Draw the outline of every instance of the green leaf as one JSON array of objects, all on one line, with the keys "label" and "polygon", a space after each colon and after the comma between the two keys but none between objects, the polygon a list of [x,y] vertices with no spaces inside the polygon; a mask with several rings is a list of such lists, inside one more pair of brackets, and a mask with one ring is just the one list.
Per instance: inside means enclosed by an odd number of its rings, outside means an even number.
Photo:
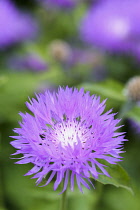
[{"label": "green leaf", "polygon": [[107,177],[106,175],[99,175],[99,178],[96,180],[103,184],[109,184],[113,185],[117,187],[121,187],[126,189],[132,193],[133,195],[133,190],[131,185],[131,181],[129,176],[125,170],[118,164],[110,164],[105,161],[101,160],[103,161],[100,160],[101,163],[107,166],[106,169],[107,173],[108,172],[111,177]]},{"label": "green leaf", "polygon": [[106,80],[106,81],[98,83],[86,83],[80,84],[80,87],[82,87],[87,91],[88,89],[91,93],[101,95],[107,98],[111,98],[115,100],[120,102],[124,102],[125,100],[125,98],[123,94],[123,85],[117,81],[113,80]]}]

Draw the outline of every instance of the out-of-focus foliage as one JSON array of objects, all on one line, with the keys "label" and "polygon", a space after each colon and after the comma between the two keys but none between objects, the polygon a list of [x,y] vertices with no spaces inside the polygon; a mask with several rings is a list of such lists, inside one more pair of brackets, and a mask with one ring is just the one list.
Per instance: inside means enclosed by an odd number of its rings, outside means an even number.
[{"label": "out-of-focus foliage", "polygon": [[[55,192],[53,191],[53,183],[46,187],[39,187],[35,186],[35,180],[28,177],[22,176],[33,166],[29,165],[19,165],[13,164],[14,160],[10,159],[11,155],[15,151],[9,143],[13,134],[13,128],[20,126],[16,123],[22,119],[18,116],[19,111],[26,112],[25,102],[36,93],[47,90],[55,90],[60,86],[69,86],[84,87],[85,90],[101,96],[101,100],[107,98],[107,109],[113,109],[117,116],[121,118],[124,125],[120,130],[126,133],[126,137],[129,141],[125,143],[124,148],[123,161],[119,165],[108,166],[108,170],[113,178],[108,178],[101,175],[98,182],[93,180],[96,189],[89,190],[85,189],[82,195],[77,188],[72,192],[68,191],[68,210],[75,210],[79,209],[84,210],[123,210],[140,209],[140,184],[139,180],[140,166],[139,150],[140,146],[140,132],[137,132],[140,127],[140,110],[139,103],[133,102],[130,107],[130,100],[125,96],[124,91],[127,82],[130,78],[140,74],[140,60],[138,54],[139,50],[137,47],[137,53],[113,52],[102,47],[92,46],[81,40],[80,29],[82,26],[82,20],[91,7],[96,9],[98,2],[98,8],[102,0],[85,0],[77,1],[77,5],[70,8],[65,7],[48,5],[43,3],[45,0],[24,1],[22,0],[5,0],[13,4],[19,13],[28,14],[36,25],[37,32],[33,32],[33,39],[18,39],[12,42],[10,37],[10,45],[0,45],[0,210],[33,210],[58,209],[60,205],[61,195],[58,195],[61,189]],[[17,59],[23,60],[30,55],[41,58],[42,62],[47,65],[41,72],[36,61],[25,66],[23,61],[21,66]],[[11,29],[11,23],[6,24],[6,20],[1,17],[1,12],[0,17],[6,30],[12,30],[12,36],[14,36],[14,27]],[[134,33],[139,31],[133,30],[133,37],[135,42],[140,44],[140,38],[135,39]],[[65,45],[56,45],[56,41],[59,41]],[[139,22],[135,29],[140,28]],[[135,191],[133,195],[128,191]],[[101,20],[96,22],[100,24]],[[11,33],[8,32],[9,38]],[[137,128],[134,124],[137,123]],[[126,169],[127,173],[123,170]]]}]

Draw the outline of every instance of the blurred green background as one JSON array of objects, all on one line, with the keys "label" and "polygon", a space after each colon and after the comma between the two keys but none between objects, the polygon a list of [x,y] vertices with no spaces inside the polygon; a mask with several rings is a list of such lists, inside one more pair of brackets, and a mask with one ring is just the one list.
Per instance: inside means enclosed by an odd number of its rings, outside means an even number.
[{"label": "blurred green background", "polygon": [[[25,104],[29,97],[33,97],[35,93],[47,90],[57,90],[58,86],[71,86],[82,87],[94,94],[100,95],[102,99],[108,98],[106,109],[113,108],[113,112],[122,113],[123,108],[128,104],[128,99],[124,93],[127,81],[134,76],[139,76],[140,68],[140,62],[132,56],[119,53],[109,53],[96,47],[92,47],[82,42],[79,36],[79,27],[80,21],[90,6],[91,1],[82,1],[75,7],[71,9],[44,7],[41,3],[34,1],[14,0],[16,7],[23,12],[27,12],[36,19],[38,26],[38,32],[35,38],[31,40],[15,43],[0,49],[0,156],[0,210],[43,210],[50,209],[52,210],[59,209],[61,197],[59,191],[53,192],[53,184],[50,184],[46,187],[42,187],[35,186],[35,180],[28,177],[22,176],[32,167],[30,164],[24,165],[18,165],[14,164],[14,160],[10,158],[15,151],[9,143],[12,139],[8,136],[14,135],[12,130],[20,125],[17,124],[21,119],[18,113],[27,111]],[[89,190],[85,189],[83,195],[77,189],[73,192],[68,191],[68,201],[67,209],[70,210],[129,210],[140,210],[140,183],[139,179],[140,167],[140,160],[139,156],[140,144],[140,106],[135,102],[132,107],[124,112],[123,119],[124,127],[120,129],[126,132],[126,137],[129,141],[125,142],[124,149],[127,152],[123,154],[124,159],[121,164],[131,177],[134,194],[121,187],[116,187],[112,185],[105,185],[95,182],[96,189]]]}]

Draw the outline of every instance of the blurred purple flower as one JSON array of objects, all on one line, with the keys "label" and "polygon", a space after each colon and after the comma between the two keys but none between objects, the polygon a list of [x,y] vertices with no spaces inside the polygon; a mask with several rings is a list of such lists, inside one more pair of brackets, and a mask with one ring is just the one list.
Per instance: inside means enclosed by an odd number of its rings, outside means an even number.
[{"label": "blurred purple flower", "polygon": [[129,118],[128,120],[127,118],[128,124],[131,130],[132,129],[133,130],[135,134],[140,134],[140,122],[137,121],[131,118]]},{"label": "blurred purple flower", "polygon": [[118,124],[120,120],[114,118],[115,114],[111,114],[112,109],[103,114],[106,100],[100,103],[100,97],[94,96],[95,95],[90,96],[89,92],[84,93],[84,89],[60,88],[57,93],[53,92],[52,95],[48,90],[43,94],[36,95],[37,99],[33,99],[26,103],[27,106],[33,115],[26,113],[25,114],[21,113],[20,114],[23,119],[20,124],[21,128],[17,128],[13,131],[19,135],[11,137],[17,140],[11,141],[11,145],[18,150],[13,155],[21,154],[23,155],[17,163],[18,164],[24,164],[31,163],[35,166],[25,175],[31,175],[36,174],[32,177],[37,179],[36,183],[39,184],[45,176],[47,180],[44,186],[48,185],[56,174],[56,179],[54,185],[54,190],[56,190],[60,183],[64,180],[64,187],[62,193],[66,190],[69,180],[72,191],[74,188],[74,183],[75,177],[79,189],[82,191],[81,183],[82,184],[89,189],[90,187],[87,182],[91,183],[90,178],[92,174],[94,179],[98,179],[98,174],[102,174],[109,176],[108,172],[104,169],[105,165],[100,163],[100,159],[105,160],[111,164],[116,164],[116,162],[121,161],[121,157],[123,142],[125,141],[123,133],[115,132],[119,127]]},{"label": "blurred purple flower", "polygon": [[138,44],[140,47],[140,0],[107,0],[105,1],[100,1],[96,4],[92,6],[92,7],[87,13],[81,22],[80,30],[81,36],[82,39],[88,43],[91,44],[95,45],[104,49],[105,49],[116,52],[121,52],[134,53]]},{"label": "blurred purple flower", "polygon": [[47,70],[48,68],[48,64],[39,56],[35,54],[29,54],[29,55],[17,57],[13,57],[9,59],[8,66],[9,64],[10,68],[20,70],[29,70],[38,72]]},{"label": "blurred purple flower", "polygon": [[37,25],[36,23],[29,14],[25,13],[22,12],[18,10],[11,0],[0,0],[0,48],[4,48],[13,44],[26,40],[34,38],[37,31]]}]

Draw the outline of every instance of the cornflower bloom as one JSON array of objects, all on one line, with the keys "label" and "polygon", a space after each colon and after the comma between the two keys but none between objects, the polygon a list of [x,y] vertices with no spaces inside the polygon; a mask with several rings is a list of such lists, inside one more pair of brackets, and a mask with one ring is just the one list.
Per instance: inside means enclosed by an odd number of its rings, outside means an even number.
[{"label": "cornflower bloom", "polygon": [[122,52],[135,54],[139,54],[140,38],[140,11],[139,13],[140,7],[140,0],[123,0],[125,1],[117,0],[114,1],[110,0],[105,1],[100,1],[96,4],[91,7],[91,8],[83,18],[80,25],[80,33],[82,40],[88,43],[106,50],[113,52]]},{"label": "cornflower bloom", "polygon": [[37,31],[37,25],[33,18],[28,14],[26,13],[24,13],[18,10],[11,0],[0,0],[0,48],[4,48],[12,45],[16,43],[34,38]]},{"label": "cornflower bloom", "polygon": [[104,166],[99,160],[105,160],[111,164],[115,164],[121,160],[120,154],[122,149],[123,142],[125,141],[123,133],[115,132],[120,126],[116,126],[120,120],[114,118],[115,114],[111,114],[112,109],[105,113],[104,112],[106,99],[100,103],[100,98],[94,95],[90,96],[89,92],[84,93],[84,89],[82,87],[80,90],[67,87],[63,88],[60,87],[57,93],[47,91],[43,94],[36,95],[37,99],[33,99],[26,103],[27,107],[33,114],[33,115],[26,113],[20,113],[22,120],[20,124],[21,128],[17,128],[13,131],[19,135],[11,137],[17,140],[11,141],[11,145],[18,150],[13,155],[23,154],[23,156],[16,164],[24,164],[31,163],[35,166],[25,175],[31,175],[36,174],[32,177],[37,179],[37,186],[46,176],[47,180],[44,186],[48,185],[55,176],[54,189],[55,191],[60,183],[64,180],[64,186],[62,192],[66,191],[69,181],[72,191],[74,188],[75,178],[79,189],[82,193],[82,183],[86,188],[90,189],[89,183],[91,183],[90,178],[98,179],[99,174],[109,175]]}]

